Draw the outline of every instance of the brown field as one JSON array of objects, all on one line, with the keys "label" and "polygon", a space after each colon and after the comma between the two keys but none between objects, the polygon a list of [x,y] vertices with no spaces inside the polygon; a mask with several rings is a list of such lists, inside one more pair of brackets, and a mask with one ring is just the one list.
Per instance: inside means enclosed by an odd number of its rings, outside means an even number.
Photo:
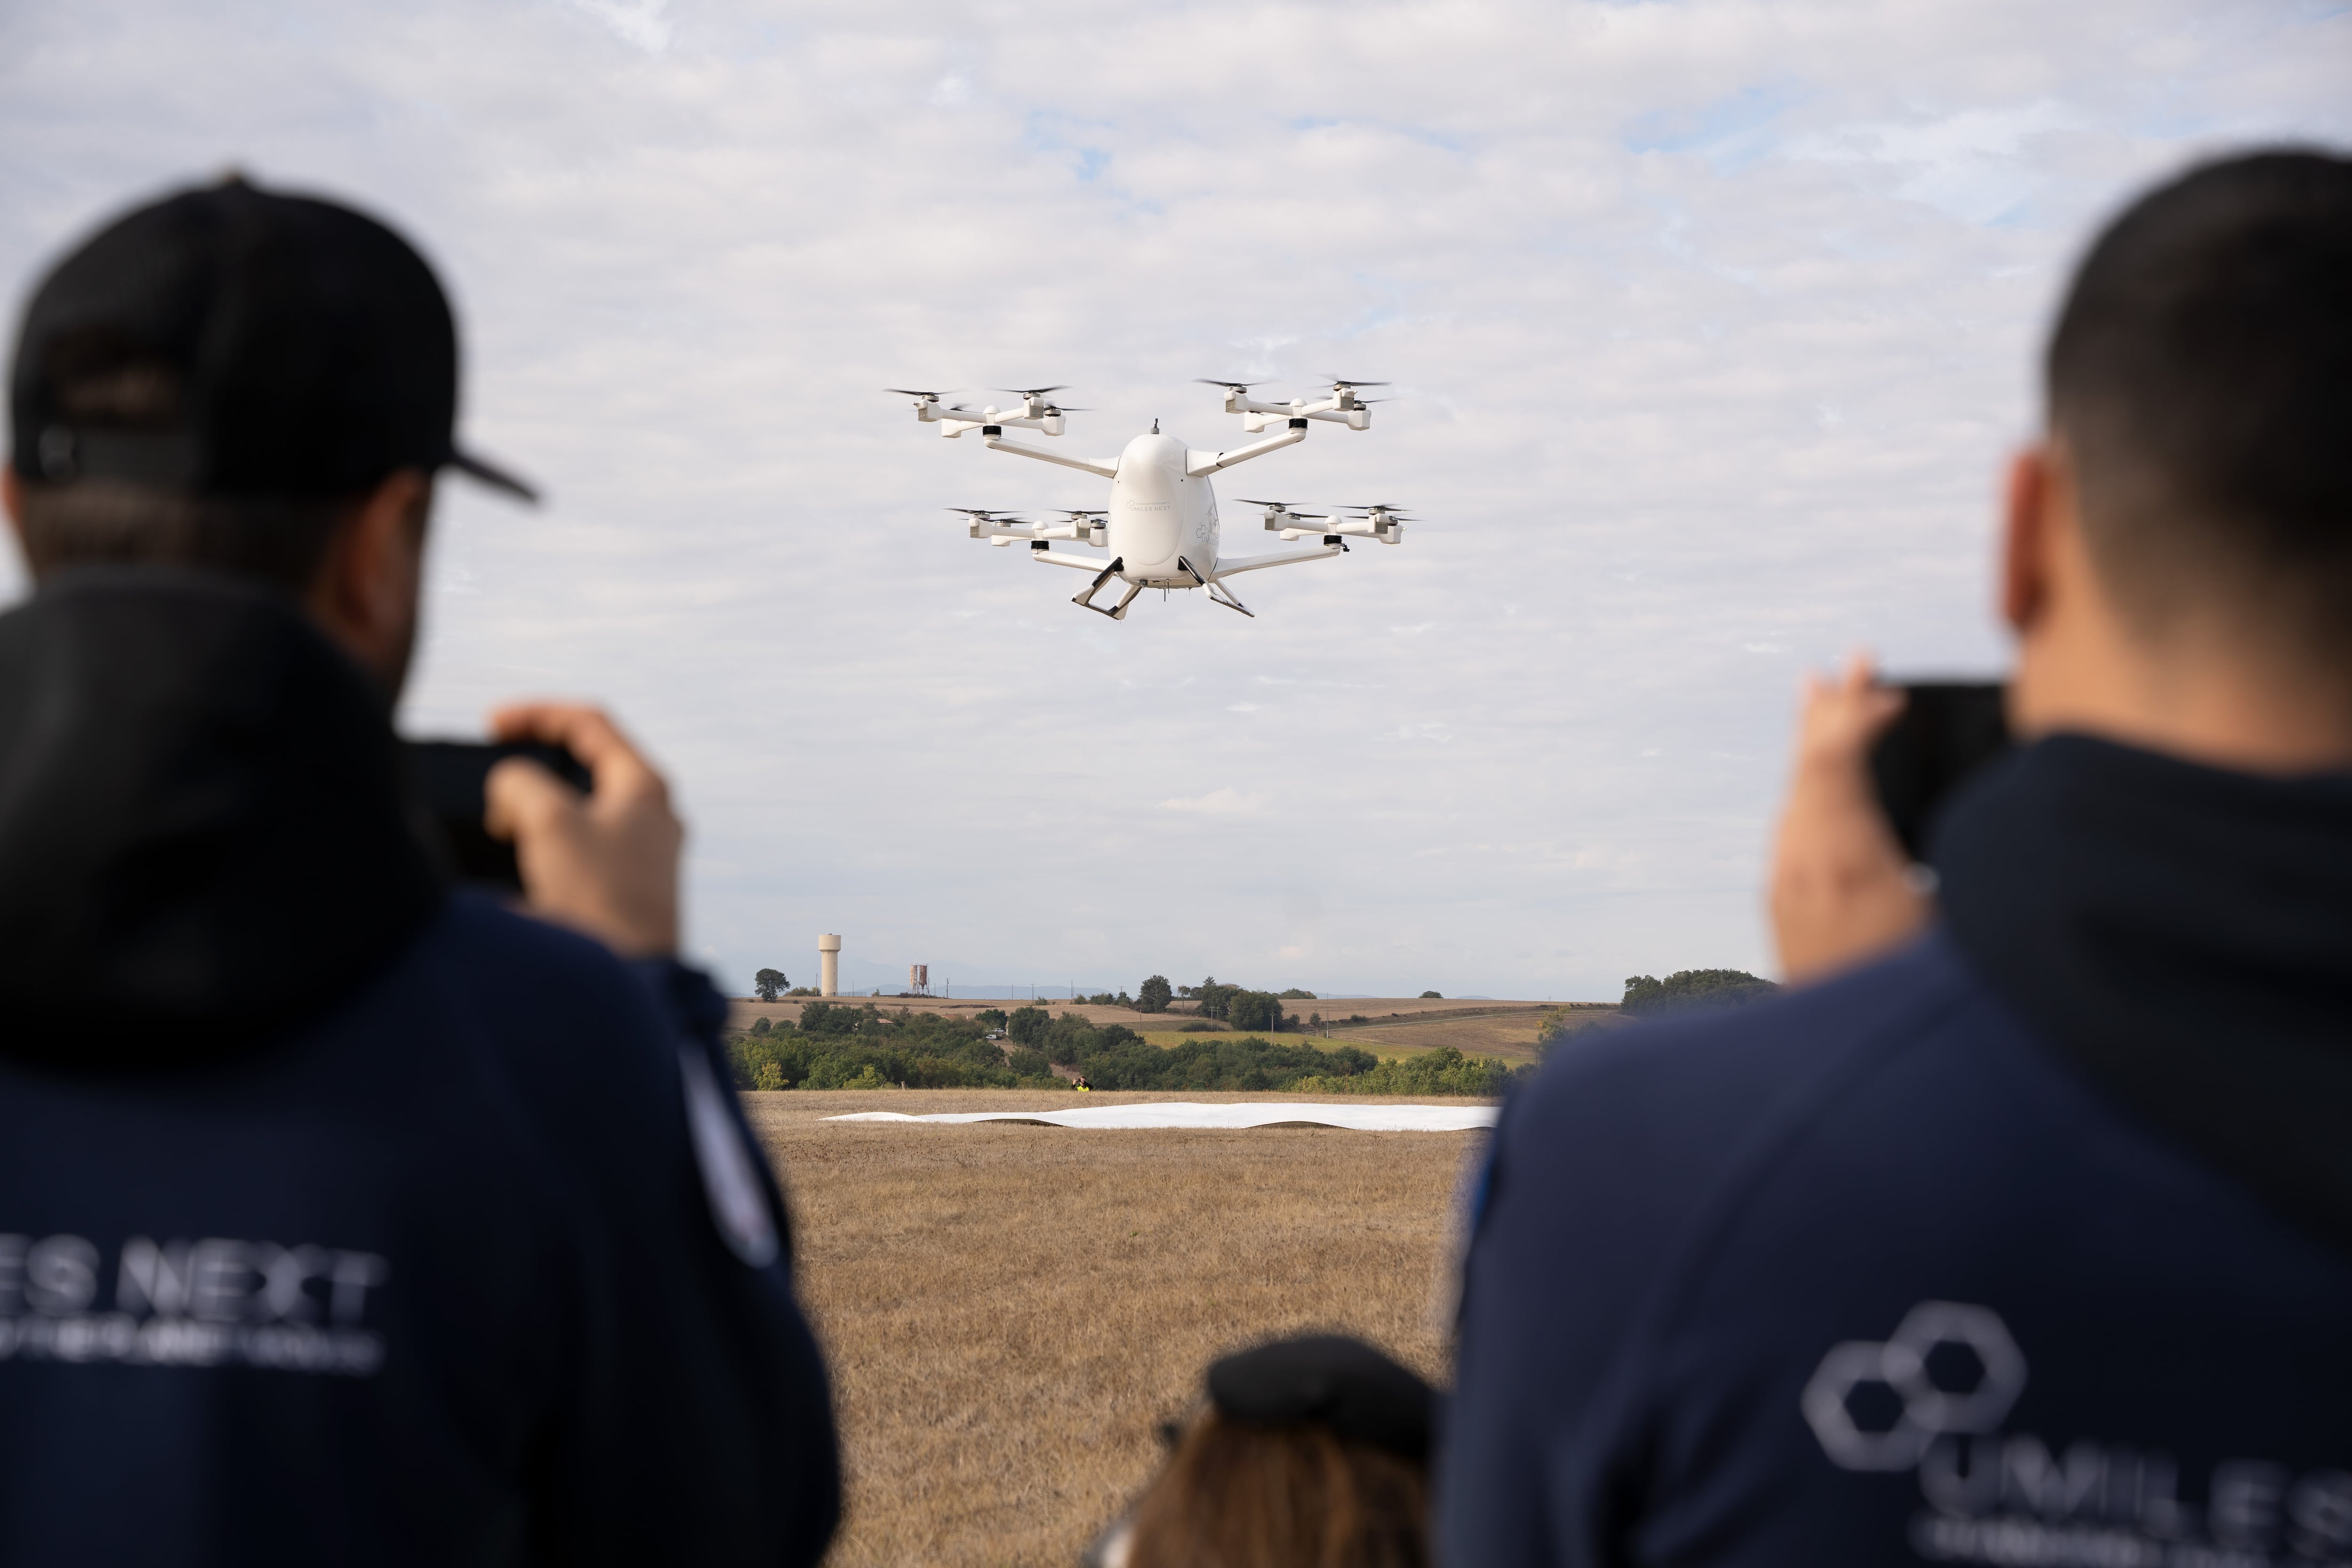
[{"label": "brown field", "polygon": [[[1190,1409],[1205,1363],[1220,1352],[1279,1332],[1333,1328],[1363,1335],[1437,1379],[1446,1358],[1438,1324],[1452,1192],[1479,1135],[1290,1130],[1088,1131],[1034,1126],[920,1127],[824,1122],[842,1111],[1067,1108],[1071,1098],[1048,1091],[751,1092],[743,1102],[791,1196],[802,1291],[834,1368],[849,1471],[849,1514],[833,1564],[1066,1564],[1150,1474],[1160,1452],[1154,1426]],[[1099,1094],[1087,1103],[1174,1098],[1167,1095]],[[1186,1095],[1192,1100],[1302,1099],[1295,1096]]]}]

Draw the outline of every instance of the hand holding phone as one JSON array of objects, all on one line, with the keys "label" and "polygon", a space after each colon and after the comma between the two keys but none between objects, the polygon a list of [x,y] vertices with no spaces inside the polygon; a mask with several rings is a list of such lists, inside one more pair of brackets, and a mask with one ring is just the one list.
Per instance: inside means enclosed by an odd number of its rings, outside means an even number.
[{"label": "hand holding phone", "polygon": [[512,755],[529,758],[580,791],[590,792],[593,783],[587,768],[563,748],[533,741],[493,743],[415,739],[403,743],[413,787],[432,819],[460,880],[515,895],[524,891],[513,841],[492,837],[485,826],[488,775],[499,763]]},{"label": "hand holding phone", "polygon": [[1903,708],[1870,749],[1869,763],[1876,796],[1897,838],[1913,862],[1927,860],[1927,842],[1935,816],[1958,785],[1979,767],[2005,752],[2011,743],[2004,710],[2005,689],[1997,683],[1907,682],[1891,689],[1903,694]]},{"label": "hand holding phone", "polygon": [[1790,785],[1776,835],[1769,901],[1784,979],[1797,983],[1835,972],[1899,945],[1926,924],[1930,906],[1910,876],[1911,859],[1877,800],[1869,764],[1871,751],[1906,707],[1904,695],[1879,683],[1868,659],[1856,656],[1834,679],[1809,677],[1804,687]]},{"label": "hand holding phone", "polygon": [[512,839],[530,910],[541,916],[595,936],[626,957],[675,953],[678,940],[678,870],[685,830],[671,808],[666,782],[604,711],[581,705],[541,703],[513,706],[493,714],[489,728],[499,741],[556,746],[580,760],[593,778],[593,790],[585,795],[524,757],[509,757],[495,764],[486,779],[488,832]]}]

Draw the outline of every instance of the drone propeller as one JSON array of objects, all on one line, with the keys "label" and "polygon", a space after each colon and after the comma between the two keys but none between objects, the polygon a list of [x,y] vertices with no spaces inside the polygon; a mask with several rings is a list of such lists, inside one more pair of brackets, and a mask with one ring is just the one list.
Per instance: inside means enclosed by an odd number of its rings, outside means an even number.
[{"label": "drone propeller", "polygon": [[1354,381],[1344,378],[1326,377],[1328,382],[1335,386],[1355,387],[1370,386],[1385,386],[1392,384],[1380,381]]},{"label": "drone propeller", "polygon": [[1253,500],[1249,498],[1236,498],[1242,504],[1265,507],[1277,511],[1288,512],[1290,504],[1283,501]]},{"label": "drone propeller", "polygon": [[949,511],[983,521],[1014,522],[1027,521],[1010,514],[1004,514],[990,509],[946,508]]},{"label": "drone propeller", "polygon": [[899,395],[912,396],[928,401],[935,401],[942,395],[942,392],[914,389],[894,388],[883,388],[886,392]]},{"label": "drone propeller", "polygon": [[1237,392],[1243,392],[1256,384],[1265,384],[1265,382],[1250,382],[1233,380],[1223,380],[1209,378],[1193,378],[1196,384],[1215,385]]},{"label": "drone propeller", "polygon": [[992,389],[1010,393],[1025,397],[1041,397],[1054,391],[1067,389],[1066,385],[1051,385],[1026,389],[1002,387]]},{"label": "drone propeller", "polygon": [[1108,517],[1108,511],[1097,510],[1066,509],[1055,509],[1066,516],[1073,518],[1097,517]]}]

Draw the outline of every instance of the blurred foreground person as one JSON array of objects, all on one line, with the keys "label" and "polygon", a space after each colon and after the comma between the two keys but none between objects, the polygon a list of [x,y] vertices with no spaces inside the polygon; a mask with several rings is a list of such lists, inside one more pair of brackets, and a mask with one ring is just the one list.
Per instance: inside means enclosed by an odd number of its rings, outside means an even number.
[{"label": "blurred foreground person", "polygon": [[505,762],[489,781],[492,827],[513,837],[536,920],[451,887],[419,834],[389,719],[413,644],[434,476],[446,467],[521,488],[452,446],[458,365],[451,313],[425,262],[391,230],[342,206],[258,192],[235,180],[131,212],[61,261],[31,298],[14,360],[12,463],[0,483],[37,590],[0,621],[0,1563],[815,1563],[837,1514],[837,1470],[825,1373],[793,1300],[782,1204],[725,1089],[716,994],[676,960],[678,829],[660,779],[600,713],[558,706],[511,709],[497,728],[567,746],[593,773],[587,799],[530,763]]},{"label": "blurred foreground person", "polygon": [[1369,1345],[1346,1337],[1313,1336],[1267,1344],[1213,1363],[1205,1379],[1212,1409],[1180,1438],[1166,1466],[1123,1520],[1087,1557],[1087,1568],[1421,1568],[1428,1562],[1426,1467],[1436,1396],[1424,1381]]},{"label": "blurred foreground person", "polygon": [[1466,1270],[1459,1385],[1440,1470],[1441,1541],[1449,1563],[2315,1563],[2352,1560],[2352,162],[2276,153],[2205,166],[2145,197],[2100,236],[2073,282],[2047,353],[2048,432],[2011,469],[2001,596],[2019,645],[2010,717],[2024,745],[1962,790],[1930,845],[1942,881],[1934,910],[1912,890],[1862,769],[1867,744],[1893,710],[1861,669],[1814,694],[1781,846],[1774,910],[1790,976],[1819,982],[1740,1015],[1610,1036],[1557,1062],[1504,1111]]}]

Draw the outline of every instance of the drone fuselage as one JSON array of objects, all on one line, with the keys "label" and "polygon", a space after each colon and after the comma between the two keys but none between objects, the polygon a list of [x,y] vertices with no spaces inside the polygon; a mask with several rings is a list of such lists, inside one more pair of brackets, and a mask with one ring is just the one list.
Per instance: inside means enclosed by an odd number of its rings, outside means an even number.
[{"label": "drone fuselage", "polygon": [[1108,558],[1122,563],[1118,577],[1133,584],[1167,588],[1201,586],[1215,574],[1220,529],[1215,497],[1209,478],[1188,473],[1196,458],[1178,437],[1147,433],[1129,441],[1118,460],[1106,528]]}]

